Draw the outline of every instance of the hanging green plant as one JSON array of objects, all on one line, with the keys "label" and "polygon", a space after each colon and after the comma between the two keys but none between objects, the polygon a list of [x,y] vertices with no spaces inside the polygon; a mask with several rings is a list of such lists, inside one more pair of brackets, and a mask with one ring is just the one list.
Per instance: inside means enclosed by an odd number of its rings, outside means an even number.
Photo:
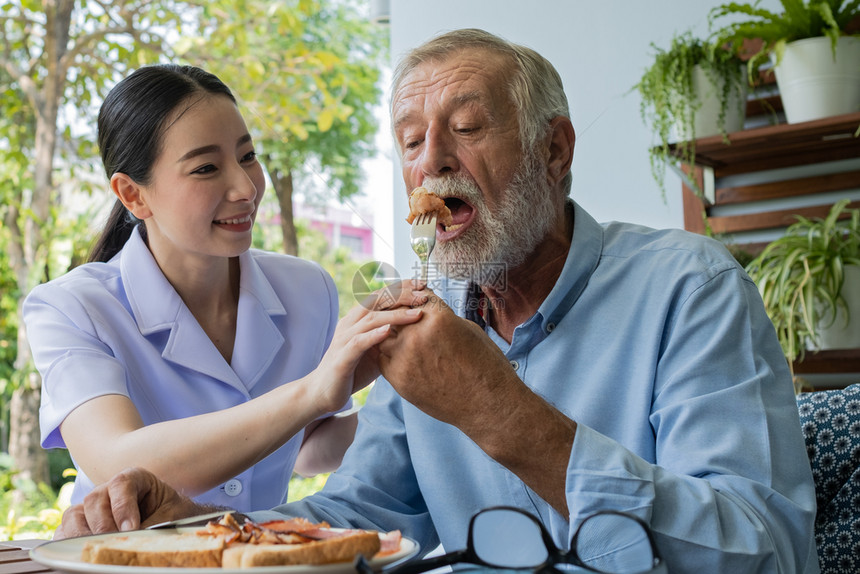
[{"label": "hanging green plant", "polygon": [[[679,161],[691,167],[695,162],[696,114],[703,105],[703,98],[708,95],[699,93],[695,79],[695,72],[698,67],[711,82],[719,103],[716,125],[728,144],[726,119],[733,104],[744,105],[746,86],[743,71],[743,63],[734,52],[724,49],[720,45],[696,38],[690,31],[674,36],[668,51],[651,44],[655,52],[653,64],[646,69],[636,87],[641,97],[640,114],[644,123],[651,128],[657,143],[649,149],[651,172],[665,199],[664,175],[666,165]],[[673,147],[673,139],[680,139]]]}]

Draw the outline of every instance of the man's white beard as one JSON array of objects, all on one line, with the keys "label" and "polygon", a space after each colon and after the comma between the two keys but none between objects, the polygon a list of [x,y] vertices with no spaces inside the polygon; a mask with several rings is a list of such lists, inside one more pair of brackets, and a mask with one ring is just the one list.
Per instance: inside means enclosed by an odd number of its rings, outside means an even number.
[{"label": "man's white beard", "polygon": [[442,274],[455,279],[465,280],[482,285],[503,288],[499,283],[504,280],[507,270],[519,266],[533,253],[539,242],[545,238],[554,220],[553,192],[547,181],[546,166],[534,152],[528,152],[522,159],[495,212],[489,212],[480,191],[472,181],[460,174],[442,178],[426,179],[423,185],[429,190],[443,197],[455,196],[469,203],[477,212],[469,229],[454,240],[437,243],[431,258]]}]

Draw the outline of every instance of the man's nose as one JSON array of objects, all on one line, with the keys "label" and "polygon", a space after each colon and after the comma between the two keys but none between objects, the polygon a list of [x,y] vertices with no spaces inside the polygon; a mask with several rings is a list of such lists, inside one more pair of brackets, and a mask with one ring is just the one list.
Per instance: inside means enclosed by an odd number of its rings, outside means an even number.
[{"label": "man's nose", "polygon": [[459,170],[459,163],[456,152],[456,145],[451,136],[446,130],[432,127],[426,133],[422,152],[421,165],[423,171],[426,176],[435,176]]}]

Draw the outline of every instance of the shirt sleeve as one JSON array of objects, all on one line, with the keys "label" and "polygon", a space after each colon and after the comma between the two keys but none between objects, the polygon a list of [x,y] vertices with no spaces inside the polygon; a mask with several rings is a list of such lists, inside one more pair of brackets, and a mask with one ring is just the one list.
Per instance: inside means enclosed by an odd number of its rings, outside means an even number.
[{"label": "shirt sleeve", "polygon": [[788,369],[755,287],[739,270],[727,270],[679,301],[670,318],[659,360],[650,420],[655,437],[655,463],[650,463],[609,438],[582,424],[578,425],[566,477],[567,502],[571,511],[570,536],[584,516],[602,508],[616,508],[636,514],[650,524],[670,572],[818,572],[817,556],[812,535],[815,512],[814,488]]},{"label": "shirt sleeve", "polygon": [[59,429],[66,416],[83,403],[96,397],[111,394],[128,395],[125,368],[98,337],[96,327],[83,305],[66,290],[46,283],[34,289],[25,301],[23,315],[36,368],[42,375],[42,391],[40,411],[41,440],[43,448],[66,448]]}]

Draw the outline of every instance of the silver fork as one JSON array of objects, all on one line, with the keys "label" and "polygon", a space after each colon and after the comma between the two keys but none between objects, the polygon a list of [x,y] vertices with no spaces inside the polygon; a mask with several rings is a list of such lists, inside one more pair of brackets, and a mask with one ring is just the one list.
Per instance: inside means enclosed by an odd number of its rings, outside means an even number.
[{"label": "silver fork", "polygon": [[436,211],[419,215],[413,222],[410,235],[412,248],[421,261],[421,281],[426,283],[428,274],[428,263],[429,257],[435,245],[436,239],[436,230],[437,216]]}]

